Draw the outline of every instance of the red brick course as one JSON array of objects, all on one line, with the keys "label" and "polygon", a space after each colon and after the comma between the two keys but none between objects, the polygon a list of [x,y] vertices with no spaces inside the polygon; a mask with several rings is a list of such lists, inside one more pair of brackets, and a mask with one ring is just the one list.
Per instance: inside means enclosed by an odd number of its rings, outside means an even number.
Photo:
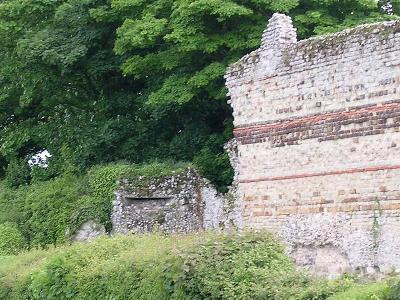
[{"label": "red brick course", "polygon": [[[275,176],[258,178],[254,179],[240,180],[239,183],[249,183],[267,181],[273,181],[286,180],[303,178],[312,177],[326,176],[335,175],[347,174],[365,172],[372,172],[386,170],[393,170],[400,169],[400,165],[388,165],[384,166],[378,166],[362,168],[354,168],[350,169],[333,171],[314,173],[305,173],[292,175],[280,176]],[[249,199],[244,199],[247,200]]]},{"label": "red brick course", "polygon": [[[391,128],[399,131],[400,125],[400,100],[380,105],[376,104],[360,107],[354,107],[348,110],[339,111],[298,118],[283,120],[277,122],[251,126],[241,127],[234,129],[234,137],[242,144],[252,144],[266,142],[270,142],[273,147],[279,147],[289,145],[294,145],[303,140],[316,138],[319,142],[331,140],[356,137],[360,136],[381,134]],[[346,129],[344,127],[351,124],[356,124],[358,128]],[[392,122],[388,123],[388,119],[392,119]]]}]

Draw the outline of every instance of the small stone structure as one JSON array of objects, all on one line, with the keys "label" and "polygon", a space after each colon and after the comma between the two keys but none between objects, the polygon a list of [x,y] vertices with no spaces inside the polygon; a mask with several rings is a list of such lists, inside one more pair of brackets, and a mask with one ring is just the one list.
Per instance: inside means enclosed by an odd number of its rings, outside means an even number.
[{"label": "small stone structure", "polygon": [[186,233],[206,229],[212,229],[231,228],[235,226],[234,220],[239,210],[229,201],[229,197],[219,194],[213,186],[205,179],[201,177],[192,169],[188,168],[183,172],[175,175],[152,178],[138,177],[124,181],[119,190],[115,193],[116,197],[113,203],[112,216],[113,234],[140,233],[154,231]]},{"label": "small stone structure", "polygon": [[274,14],[262,37],[261,47],[228,68],[226,80],[234,116],[234,150],[230,150],[236,175],[237,195],[241,209],[241,225],[246,228],[265,228],[278,233],[288,245],[288,251],[299,265],[305,266],[321,274],[335,275],[348,271],[357,271],[370,274],[400,271],[400,21],[395,21],[366,25],[329,35],[298,41],[290,18],[281,14]]}]

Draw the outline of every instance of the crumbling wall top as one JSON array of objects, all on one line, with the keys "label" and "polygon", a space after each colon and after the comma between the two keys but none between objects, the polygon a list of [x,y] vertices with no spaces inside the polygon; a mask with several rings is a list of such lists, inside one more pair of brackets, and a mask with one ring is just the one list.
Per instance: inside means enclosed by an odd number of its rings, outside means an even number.
[{"label": "crumbling wall top", "polygon": [[296,33],[296,29],[293,27],[291,18],[283,14],[275,13],[271,18],[266,29],[263,33],[260,48],[246,55],[237,62],[231,65],[228,69],[226,77],[228,87],[229,85],[240,79],[245,79],[249,80],[254,79],[258,76],[273,72],[281,57],[284,50],[297,42]]},{"label": "crumbling wall top", "polygon": [[374,36],[383,39],[388,39],[390,36],[400,32],[400,20],[389,21],[362,25],[351,29],[347,29],[339,32],[310,38],[301,41],[297,41],[296,34],[296,28],[293,27],[291,18],[283,14],[275,13],[268,22],[268,25],[261,38],[261,46],[254,51],[246,55],[239,60],[228,67],[225,78],[228,87],[237,85],[243,81],[255,80],[260,77],[267,77],[273,75],[278,68],[283,59],[287,61],[298,52],[304,52],[311,57],[316,53],[324,50],[328,50],[342,45],[349,41],[357,41],[361,44]]},{"label": "crumbling wall top", "polygon": [[270,19],[266,30],[264,30],[262,37],[261,49],[274,49],[281,50],[289,45],[293,44],[297,42],[296,31],[292,24],[292,21],[290,17],[283,14],[275,13]]},{"label": "crumbling wall top", "polygon": [[[393,72],[397,72],[396,66],[399,62],[400,46],[400,20],[363,25],[336,33],[315,37],[300,41],[296,41],[296,31],[293,27],[290,17],[280,14],[274,14],[263,34],[261,46],[232,65],[228,68],[225,76],[230,98],[229,102],[233,109],[234,122],[235,128],[325,112],[351,107],[355,105],[368,105],[372,102],[383,102],[394,97],[388,95],[389,91],[381,90],[379,83],[392,78]],[[374,94],[382,95],[375,99]]]}]

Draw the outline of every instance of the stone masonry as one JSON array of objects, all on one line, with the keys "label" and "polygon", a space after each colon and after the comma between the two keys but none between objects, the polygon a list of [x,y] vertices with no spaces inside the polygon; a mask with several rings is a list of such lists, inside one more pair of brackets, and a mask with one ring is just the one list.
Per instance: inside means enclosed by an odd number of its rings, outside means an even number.
[{"label": "stone masonry", "polygon": [[234,228],[238,210],[228,195],[222,195],[205,179],[200,176],[191,167],[181,172],[173,175],[148,178],[141,176],[124,180],[119,189],[115,194],[111,216],[114,234],[140,233],[158,231],[172,233],[184,233],[197,231],[205,229],[221,229]]},{"label": "stone masonry", "polygon": [[281,14],[274,14],[262,37],[260,48],[245,56],[227,69],[226,80],[234,115],[236,154],[235,171],[242,226],[248,228],[266,228],[279,234],[288,246],[288,251],[298,263],[320,274],[334,275],[350,271],[372,274],[400,271],[400,21],[395,21],[366,25],[329,35],[298,41],[290,18]]}]

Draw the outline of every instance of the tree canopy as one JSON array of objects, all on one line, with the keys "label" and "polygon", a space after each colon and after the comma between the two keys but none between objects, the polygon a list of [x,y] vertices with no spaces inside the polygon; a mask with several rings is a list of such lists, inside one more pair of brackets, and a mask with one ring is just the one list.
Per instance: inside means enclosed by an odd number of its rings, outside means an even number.
[{"label": "tree canopy", "polygon": [[[232,177],[232,171],[222,146],[231,137],[232,129],[231,110],[227,103],[223,77],[226,66],[259,46],[261,35],[270,16],[275,12],[284,12],[292,17],[300,38],[336,31],[363,23],[395,18],[400,9],[400,1],[348,0],[110,0],[0,0],[0,175],[9,178],[10,184],[17,186],[35,180],[42,180],[67,172],[79,172],[93,165],[121,160],[136,163],[159,160],[193,161],[204,174],[220,186],[228,185]],[[27,161],[32,155],[46,149],[53,155],[46,171],[40,171],[27,167]]]}]

